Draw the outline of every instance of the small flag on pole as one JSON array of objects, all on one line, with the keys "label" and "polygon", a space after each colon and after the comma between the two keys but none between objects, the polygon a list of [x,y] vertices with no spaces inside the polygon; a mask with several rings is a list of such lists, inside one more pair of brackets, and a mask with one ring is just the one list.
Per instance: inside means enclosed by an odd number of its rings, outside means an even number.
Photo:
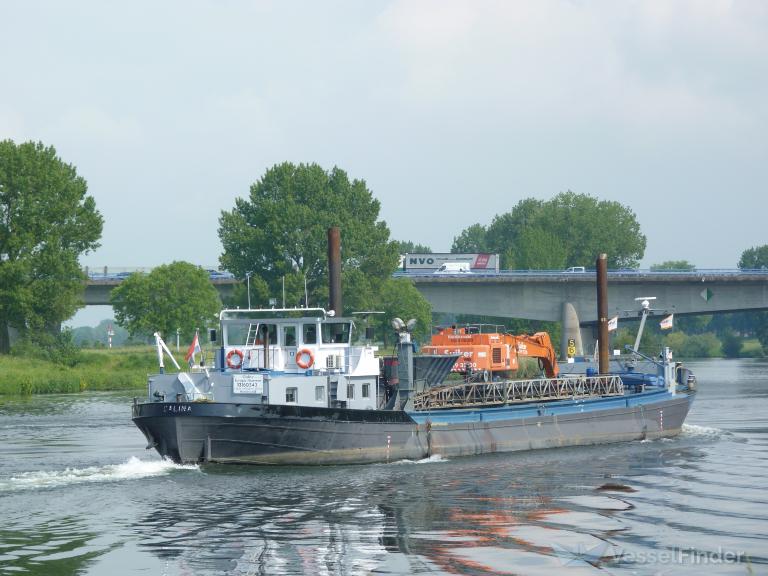
[{"label": "small flag on pole", "polygon": [[186,355],[185,360],[189,363],[190,367],[195,363],[195,355],[200,352],[201,352],[201,348],[199,344],[198,331],[196,331],[195,335]]},{"label": "small flag on pole", "polygon": [[673,318],[674,314],[671,314],[660,321],[660,328],[663,330],[673,329]]},{"label": "small flag on pole", "polygon": [[608,332],[617,330],[618,324],[618,316],[616,316],[608,320]]}]

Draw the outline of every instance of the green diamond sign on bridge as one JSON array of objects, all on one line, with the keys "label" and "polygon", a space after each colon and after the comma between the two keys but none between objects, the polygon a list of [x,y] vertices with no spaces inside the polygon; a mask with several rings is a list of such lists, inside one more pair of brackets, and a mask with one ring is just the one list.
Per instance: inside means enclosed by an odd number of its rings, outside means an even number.
[{"label": "green diamond sign on bridge", "polygon": [[708,288],[707,288],[700,292],[700,296],[706,301],[708,302],[713,296],[713,292]]}]

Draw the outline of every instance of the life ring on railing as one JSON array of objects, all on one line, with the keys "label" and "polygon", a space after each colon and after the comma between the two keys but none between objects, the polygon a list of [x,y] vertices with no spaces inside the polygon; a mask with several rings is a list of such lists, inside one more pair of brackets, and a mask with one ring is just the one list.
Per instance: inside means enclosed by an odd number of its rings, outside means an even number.
[{"label": "life ring on railing", "polygon": [[240,369],[243,364],[244,356],[242,352],[238,349],[232,349],[227,353],[226,358],[226,363],[229,368],[234,369]]},{"label": "life ring on railing", "polygon": [[314,356],[311,350],[305,348],[300,350],[296,354],[295,361],[298,367],[302,369],[307,369],[313,365],[314,361]]}]

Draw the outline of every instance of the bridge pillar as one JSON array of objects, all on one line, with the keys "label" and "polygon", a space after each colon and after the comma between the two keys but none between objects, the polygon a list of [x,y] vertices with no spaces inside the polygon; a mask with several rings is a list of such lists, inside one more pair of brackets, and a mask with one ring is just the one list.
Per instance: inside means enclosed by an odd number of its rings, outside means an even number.
[{"label": "bridge pillar", "polygon": [[573,304],[569,302],[564,302],[562,306],[562,317],[561,344],[560,348],[561,352],[561,359],[564,363],[568,356],[568,350],[570,341],[572,341],[574,355],[579,356],[583,355],[583,349],[581,331],[579,323],[579,319]]}]

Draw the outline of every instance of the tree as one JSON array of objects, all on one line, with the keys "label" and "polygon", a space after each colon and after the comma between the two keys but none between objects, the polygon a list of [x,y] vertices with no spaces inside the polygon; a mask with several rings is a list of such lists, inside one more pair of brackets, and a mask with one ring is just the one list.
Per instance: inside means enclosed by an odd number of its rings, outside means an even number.
[{"label": "tree", "polygon": [[486,236],[487,231],[485,226],[477,223],[463,230],[459,236],[455,237],[451,249],[451,253],[483,253],[488,252]]},{"label": "tree", "polygon": [[85,277],[78,263],[79,256],[96,248],[102,231],[103,220],[96,208],[94,199],[86,194],[87,184],[72,165],[64,163],[57,155],[54,148],[31,142],[16,145],[12,140],[0,141],[0,353],[7,353],[10,347],[9,328],[16,328],[22,336],[39,334],[42,330],[59,333],[61,322],[72,316],[82,304]]},{"label": "tree", "polygon": [[264,279],[275,296],[281,293],[285,276],[287,305],[296,306],[303,300],[305,281],[311,304],[325,303],[327,292],[327,229],[333,226],[340,226],[342,234],[342,261],[344,271],[359,269],[368,277],[382,281],[389,277],[397,267],[398,243],[389,240],[389,231],[384,221],[378,221],[380,206],[362,180],[350,180],[344,171],[336,167],[327,172],[316,164],[301,164],[283,163],[268,169],[262,178],[252,185],[248,199],[237,198],[234,210],[221,212],[219,233],[224,249],[220,261],[222,265],[243,279],[247,272]]},{"label": "tree", "polygon": [[113,319],[106,319],[101,321],[98,325],[94,327],[82,326],[74,328],[71,331],[73,341],[76,345],[84,347],[93,346],[105,347],[108,342],[108,331],[111,329],[113,333],[112,340],[112,346],[122,346],[129,339],[129,335],[127,331],[121,327],[116,326]]},{"label": "tree", "polygon": [[728,332],[721,338],[723,354],[728,358],[738,358],[740,355],[743,343],[743,339],[732,332]]},{"label": "tree", "polygon": [[[502,254],[502,268],[514,267],[534,269],[561,268],[572,266],[591,266],[600,253],[607,253],[609,267],[616,268],[636,267],[644,254],[646,239],[632,210],[614,201],[601,201],[588,195],[569,191],[559,194],[547,202],[531,198],[521,200],[510,212],[496,216],[484,234],[484,251]],[[459,238],[470,236],[470,229],[466,229]]]},{"label": "tree", "polygon": [[158,330],[167,340],[179,328],[185,341],[190,341],[196,329],[203,329],[216,324],[221,305],[216,289],[211,284],[207,272],[197,266],[184,262],[175,262],[152,269],[149,274],[134,273],[112,290],[111,303],[114,308],[117,323],[127,329],[132,336],[147,336]]},{"label": "tree", "polygon": [[696,269],[696,266],[686,260],[670,260],[659,264],[655,264],[651,265],[650,270],[653,271],[663,271],[667,270],[680,271],[692,271]]},{"label": "tree", "polygon": [[744,269],[764,269],[768,268],[768,244],[751,248],[744,251],[741,256],[738,265],[739,268]]},{"label": "tree", "polygon": [[396,247],[397,245],[398,254],[402,255],[405,254],[428,254],[433,252],[431,248],[425,245],[415,244],[411,241],[395,241]]},{"label": "tree", "polygon": [[411,280],[404,278],[389,278],[381,284],[376,304],[378,310],[384,311],[384,315],[377,315],[374,321],[378,326],[377,334],[385,334],[393,332],[390,322],[395,316],[407,321],[412,318],[417,320],[416,326],[413,332],[414,339],[421,342],[428,341],[431,333],[431,306],[418,291]]},{"label": "tree", "polygon": [[562,241],[553,233],[541,228],[528,227],[523,229],[519,236],[515,247],[508,249],[504,254],[507,267],[518,269],[538,269],[561,270],[565,268],[568,256],[568,252]]}]

